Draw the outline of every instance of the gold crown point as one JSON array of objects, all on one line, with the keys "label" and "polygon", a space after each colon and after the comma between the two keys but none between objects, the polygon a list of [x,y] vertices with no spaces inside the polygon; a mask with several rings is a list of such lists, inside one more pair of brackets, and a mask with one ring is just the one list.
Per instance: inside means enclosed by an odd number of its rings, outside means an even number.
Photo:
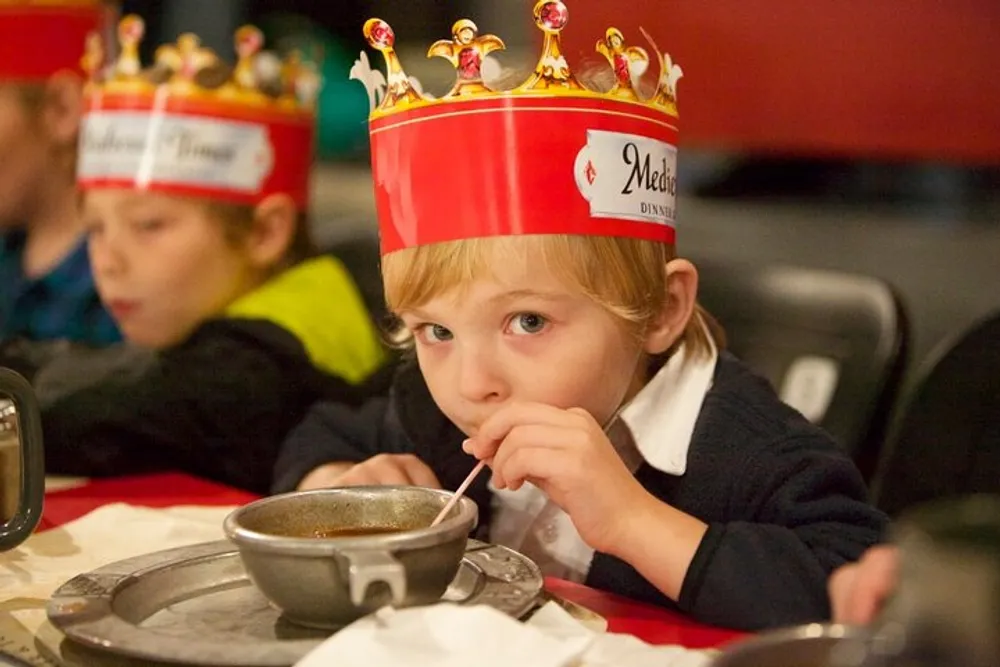
[{"label": "gold crown point", "polygon": [[544,31],[558,34],[566,27],[569,18],[568,9],[564,3],[558,0],[540,0],[536,4],[533,11],[534,19],[538,27]]},{"label": "gold crown point", "polygon": [[281,69],[281,77],[283,93],[279,101],[283,105],[291,107],[296,105],[310,107],[315,104],[321,84],[321,79],[315,63],[304,60],[302,52],[297,49],[291,51],[282,64]]},{"label": "gold crown point", "polygon": [[493,83],[494,88],[487,86],[483,79],[485,65],[496,65],[486,56],[506,48],[502,39],[492,34],[481,34],[477,25],[470,19],[457,20],[452,26],[451,38],[438,40],[429,47],[427,58],[442,57],[456,69],[456,79],[450,91],[439,98],[423,93],[418,81],[406,75],[395,50],[395,33],[387,21],[371,17],[362,27],[367,44],[381,53],[386,63],[386,75],[371,66],[367,53],[363,51],[350,70],[349,76],[365,85],[370,105],[370,119],[420,106],[500,95],[513,97],[538,95],[601,98],[638,104],[677,117],[676,84],[683,74],[666,53],[662,53],[644,29],[639,29],[651,45],[661,69],[653,94],[640,95],[639,79],[648,72],[653,59],[647,49],[628,43],[620,29],[611,26],[596,43],[596,50],[604,56],[611,68],[614,80],[610,87],[588,88],[574,75],[562,52],[561,33],[570,21],[567,5],[561,0],[537,0],[533,6],[533,21],[543,35],[542,49],[534,70],[524,82],[511,88]]},{"label": "gold crown point", "polygon": [[231,68],[211,49],[203,46],[200,38],[194,33],[182,33],[174,43],[159,46],[154,53],[152,70],[143,70],[139,55],[139,46],[145,32],[144,22],[137,15],[127,15],[119,21],[117,33],[121,52],[108,78],[99,76],[102,53],[96,44],[88,50],[86,68],[89,75],[88,92],[98,94],[108,92],[127,95],[148,95],[157,92],[169,92],[172,96],[222,102],[243,107],[272,107],[283,112],[313,112],[322,81],[313,63],[303,63],[299,55],[283,61],[273,52],[264,50],[264,35],[257,27],[250,25],[241,26],[233,35],[233,44],[237,57],[235,66]]},{"label": "gold crown point", "polygon": [[311,63],[307,63],[305,67],[298,77],[295,87],[296,103],[301,106],[308,107],[314,107],[317,101],[322,84],[322,78],[316,70],[315,66]]},{"label": "gold crown point", "polygon": [[264,46],[264,35],[256,26],[244,25],[237,30],[234,36],[234,48],[237,55],[237,61],[233,73],[233,79],[237,87],[246,91],[255,90],[258,80],[254,67],[256,58]]},{"label": "gold crown point", "polygon": [[492,34],[480,35],[478,28],[474,22],[468,19],[462,19],[455,22],[452,28],[452,39],[436,41],[428,51],[427,57],[442,57],[449,61],[456,70],[457,79],[451,90],[443,98],[477,94],[488,94],[493,92],[483,84],[482,69],[484,58],[492,52],[503,50],[507,48],[501,38]]},{"label": "gold crown point", "polygon": [[649,63],[649,54],[639,46],[627,46],[622,32],[616,28],[612,27],[607,29],[604,38],[598,41],[596,47],[597,52],[603,55],[611,66],[615,77],[615,82],[608,94],[617,96],[632,100],[641,100],[633,84],[633,70],[638,68],[640,74],[644,72]]},{"label": "gold crown point", "polygon": [[238,29],[234,35],[234,47],[238,56],[243,59],[248,59],[253,57],[263,48],[264,42],[264,37],[262,31],[254,25],[244,25]]},{"label": "gold crown point", "polygon": [[102,37],[98,32],[92,32],[87,35],[84,54],[81,59],[81,68],[85,74],[88,87],[98,81],[98,79],[105,64],[106,54]]},{"label": "gold crown point", "polygon": [[525,92],[534,91],[544,91],[554,87],[569,90],[585,90],[572,73],[561,49],[560,34],[567,24],[569,19],[568,9],[564,3],[559,0],[540,0],[534,6],[533,13],[535,24],[544,34],[542,53],[533,74],[516,90]]},{"label": "gold crown point", "polygon": [[203,91],[197,86],[196,77],[203,71],[219,64],[219,60],[213,50],[201,46],[201,39],[193,33],[183,33],[177,39],[174,45],[164,45],[159,47],[154,54],[154,61],[156,65],[169,71],[171,75],[168,84],[169,88],[180,94],[189,95],[201,95]]},{"label": "gold crown point", "polygon": [[371,18],[366,21],[363,27],[363,33],[370,46],[382,54],[386,64],[386,90],[378,107],[379,111],[387,111],[392,108],[407,103],[414,103],[422,101],[423,97],[414,87],[411,81],[404,71],[402,65],[394,48],[395,36],[392,27],[385,21],[378,18]]},{"label": "gold crown point", "polygon": [[281,80],[284,100],[292,99],[295,95],[295,86],[302,64],[302,56],[300,51],[296,49],[288,53],[282,64],[281,69]]},{"label": "gold crown point", "polygon": [[660,74],[655,92],[649,103],[659,107],[674,116],[678,116],[677,101],[677,82],[684,76],[681,67],[673,62],[669,54],[661,51],[652,37],[644,28],[640,27],[640,31],[646,39],[651,44],[656,55],[660,69]]},{"label": "gold crown point", "polygon": [[364,23],[363,32],[365,37],[371,47],[382,52],[394,50],[395,38],[394,32],[390,25],[384,20],[377,18],[371,18]]},{"label": "gold crown point", "polygon": [[145,34],[145,22],[137,15],[131,14],[126,16],[120,21],[117,33],[120,49],[120,53],[114,68],[116,78],[137,77],[142,69],[139,55],[139,45]]}]

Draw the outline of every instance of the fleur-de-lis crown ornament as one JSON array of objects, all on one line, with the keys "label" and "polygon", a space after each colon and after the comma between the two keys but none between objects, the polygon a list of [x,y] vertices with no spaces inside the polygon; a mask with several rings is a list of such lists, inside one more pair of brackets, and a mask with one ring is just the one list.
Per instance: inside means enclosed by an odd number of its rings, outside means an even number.
[{"label": "fleur-de-lis crown ornament", "polygon": [[234,50],[238,59],[232,69],[222,61],[214,51],[202,45],[199,36],[186,32],[177,38],[176,43],[163,45],[156,49],[152,68],[143,68],[138,51],[145,34],[145,22],[138,15],[127,15],[120,20],[117,32],[120,52],[114,62],[107,64],[102,44],[97,40],[89,41],[82,63],[88,78],[88,92],[92,94],[112,94],[168,92],[174,98],[188,98],[228,105],[266,106],[280,112],[313,115],[321,83],[315,63],[303,61],[301,54],[294,52],[281,59],[272,52],[264,51],[264,35],[256,26],[243,26],[234,34]]},{"label": "fleur-de-lis crown ornament", "polygon": [[485,26],[463,18],[452,25],[450,36],[432,43],[426,55],[447,60],[455,70],[455,81],[441,97],[431,97],[404,69],[393,28],[381,18],[371,18],[363,25],[363,37],[385,62],[385,74],[374,68],[363,50],[349,76],[366,84],[370,105],[368,127],[372,172],[382,254],[430,244],[485,237],[556,234],[628,237],[662,243],[675,243],[677,151],[679,127],[675,94],[681,70],[643,31],[647,46],[630,43],[630,36],[613,26],[594,38],[613,82],[607,86],[607,76],[591,78],[573,70],[564,53],[562,36],[571,19],[566,0],[537,0],[532,9],[533,22],[541,34],[541,51],[531,71],[522,77],[502,68],[496,55],[505,48],[504,41]]},{"label": "fleur-de-lis crown ornament", "polygon": [[[372,68],[364,51],[351,70],[351,78],[361,81],[368,91],[372,119],[426,105],[441,105],[500,95],[515,97],[537,95],[568,97],[613,98],[647,106],[677,118],[677,83],[683,72],[642,30],[654,53],[653,59],[646,49],[628,42],[623,32],[611,26],[597,43],[596,51],[605,57],[615,76],[615,83],[611,90],[604,92],[588,88],[575,76],[562,52],[561,34],[569,22],[569,10],[562,0],[539,0],[533,7],[534,24],[543,34],[541,53],[533,70],[523,82],[508,90],[493,89],[483,81],[484,62],[489,55],[506,48],[502,39],[492,34],[483,34],[473,20],[461,19],[453,25],[451,38],[437,41],[429,48],[428,57],[440,57],[449,61],[456,70],[456,81],[447,93],[437,98],[422,92],[418,81],[406,74],[395,48],[396,35],[388,22],[378,18],[369,19],[364,25],[363,33],[369,45],[382,54],[386,67],[386,75]],[[636,77],[644,72],[654,59],[661,70],[652,95],[642,96],[635,84]]]},{"label": "fleur-de-lis crown ornament", "polygon": [[80,64],[87,75],[76,180],[81,190],[123,187],[203,198],[252,207],[272,195],[289,196],[299,211],[308,209],[309,181],[315,148],[316,104],[321,82],[315,65],[297,52],[282,58],[264,47],[264,35],[256,26],[242,26],[234,34],[235,65],[229,65],[203,44],[196,34],[186,33],[156,49],[152,63],[145,67],[140,59],[140,47],[146,31],[142,18],[131,14],[122,18],[117,29],[118,57],[108,60],[108,49],[97,40],[90,41]]}]

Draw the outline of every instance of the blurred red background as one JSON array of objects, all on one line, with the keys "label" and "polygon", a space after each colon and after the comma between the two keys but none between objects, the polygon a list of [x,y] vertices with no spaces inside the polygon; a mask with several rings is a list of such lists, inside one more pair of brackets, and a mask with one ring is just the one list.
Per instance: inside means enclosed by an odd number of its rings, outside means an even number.
[{"label": "blurred red background", "polygon": [[820,156],[946,160],[974,164],[1000,164],[1000,86],[996,80],[1000,58],[1000,0],[632,0],[626,4],[601,0],[569,0],[570,22],[564,34],[565,51],[572,64],[598,57],[593,46],[609,25],[623,30],[629,42],[648,48],[638,29],[642,25],[685,71],[678,87],[683,144],[745,152]]}]

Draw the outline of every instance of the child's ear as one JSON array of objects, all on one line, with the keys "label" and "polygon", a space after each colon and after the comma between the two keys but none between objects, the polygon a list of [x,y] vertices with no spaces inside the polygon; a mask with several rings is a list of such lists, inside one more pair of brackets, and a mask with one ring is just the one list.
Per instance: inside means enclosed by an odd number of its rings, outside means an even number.
[{"label": "child's ear", "polygon": [[45,95],[41,120],[48,135],[54,144],[61,146],[74,146],[79,132],[83,109],[83,85],[79,77],[68,72],[54,74],[45,84]]},{"label": "child's ear", "polygon": [[695,310],[697,301],[698,275],[695,267],[689,260],[675,259],[666,264],[666,296],[662,310],[647,330],[643,351],[652,355],[661,354],[667,351],[682,337]]},{"label": "child's ear", "polygon": [[246,245],[249,255],[254,264],[261,268],[270,268],[279,264],[285,259],[295,233],[298,222],[298,213],[291,197],[285,194],[274,194],[268,196],[255,207],[253,228]]}]

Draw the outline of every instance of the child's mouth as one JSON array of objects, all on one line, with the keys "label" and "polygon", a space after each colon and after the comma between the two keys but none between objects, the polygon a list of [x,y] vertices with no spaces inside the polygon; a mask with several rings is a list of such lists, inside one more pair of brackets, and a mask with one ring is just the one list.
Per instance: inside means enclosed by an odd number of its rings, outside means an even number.
[{"label": "child's mouth", "polygon": [[138,309],[139,305],[137,301],[119,300],[111,300],[107,305],[111,313],[116,319],[125,318],[133,314]]}]

